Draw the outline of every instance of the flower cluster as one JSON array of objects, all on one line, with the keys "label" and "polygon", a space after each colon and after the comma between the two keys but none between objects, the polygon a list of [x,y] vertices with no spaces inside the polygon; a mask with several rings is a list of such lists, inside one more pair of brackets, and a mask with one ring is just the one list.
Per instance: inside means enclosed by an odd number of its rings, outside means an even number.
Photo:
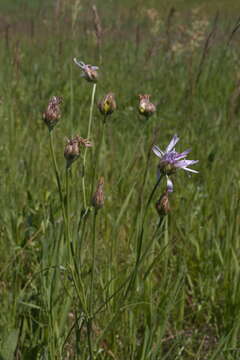
[{"label": "flower cluster", "polygon": [[[156,156],[160,159],[157,169],[157,176],[158,182],[156,188],[162,177],[166,177],[167,183],[165,190],[156,205],[159,215],[165,215],[170,211],[168,195],[173,192],[173,183],[170,177],[180,169],[194,173],[199,172],[188,167],[195,164],[199,161],[185,159],[191,150],[189,149],[179,153],[174,149],[179,140],[178,136],[174,135],[172,139],[164,151],[154,144],[152,150]],[[71,166],[73,162],[77,160],[81,153],[81,147],[92,147],[92,143],[90,141],[79,136],[76,136],[67,140],[64,151],[64,156],[66,160],[66,165],[68,169]],[[61,117],[60,106],[63,97],[53,96],[50,100],[46,110],[43,114],[43,119],[50,131],[52,130]],[[106,94],[98,104],[99,111],[104,117],[105,122],[106,117],[112,114],[116,108],[115,95],[111,92]],[[89,82],[96,83],[98,76],[98,67],[87,64],[74,58],[74,63],[81,68],[83,77]],[[150,102],[150,94],[145,94],[143,95],[139,95],[139,105],[138,109],[140,114],[148,118],[154,114],[156,110],[156,106]],[[92,200],[92,205],[97,209],[101,208],[104,202],[103,187],[104,181],[102,176],[98,183],[96,192]]]}]

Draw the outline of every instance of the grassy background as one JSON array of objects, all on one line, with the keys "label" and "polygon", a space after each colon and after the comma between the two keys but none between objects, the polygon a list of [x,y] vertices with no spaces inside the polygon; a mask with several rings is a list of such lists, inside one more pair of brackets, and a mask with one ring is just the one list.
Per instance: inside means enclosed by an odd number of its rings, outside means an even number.
[{"label": "grassy background", "polygon": [[[95,105],[92,131],[93,149],[88,151],[86,177],[88,199],[90,200],[99,176],[105,177],[105,204],[96,219],[96,271],[93,302],[94,310],[101,309],[93,318],[93,344],[95,359],[199,359],[222,360],[239,359],[240,276],[239,185],[239,109],[240,103],[239,42],[237,4],[228,2],[180,1],[172,2],[174,13],[169,2],[114,1],[96,2],[103,32],[100,49],[98,48],[91,6],[85,1],[60,2],[50,4],[34,1],[1,2],[2,15],[0,49],[0,119],[2,126],[0,136],[1,191],[0,234],[0,293],[1,299],[0,328],[0,359],[89,359],[86,316],[81,300],[90,296],[91,257],[93,230],[93,212],[80,224],[82,205],[82,159],[73,164],[70,179],[70,206],[71,234],[75,248],[75,259],[82,278],[75,283],[67,257],[67,249],[63,239],[64,225],[50,156],[48,132],[40,116],[52,94],[63,96],[62,118],[53,133],[58,164],[64,184],[65,160],[63,156],[65,138],[78,134],[86,138],[92,85],[84,81],[71,59],[76,56],[86,62],[100,66],[100,77],[97,87],[96,102],[107,92],[115,92],[118,107],[107,123],[104,143],[99,153],[103,120]],[[120,290],[109,302],[108,298],[119,289],[133,269],[142,225],[142,214],[156,178],[157,158],[148,152],[153,142],[164,148],[176,132],[181,138],[177,151],[192,147],[191,159],[199,159],[198,175],[189,176],[181,171],[173,178],[175,192],[170,196],[171,212],[157,232],[158,216],[153,206],[164,190],[164,184],[157,190],[148,212],[144,228],[143,251],[149,249],[138,271],[137,279],[125,300]],[[150,93],[158,112],[147,122],[137,113],[137,94]]]}]

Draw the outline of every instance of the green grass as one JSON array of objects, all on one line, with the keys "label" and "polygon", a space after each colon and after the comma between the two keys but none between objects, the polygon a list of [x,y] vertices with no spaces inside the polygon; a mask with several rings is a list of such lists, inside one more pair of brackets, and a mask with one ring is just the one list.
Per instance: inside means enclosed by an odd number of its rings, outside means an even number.
[{"label": "green grass", "polygon": [[[169,29],[169,39],[166,30],[166,16],[159,12],[154,21],[147,16],[145,2],[139,5],[137,15],[132,2],[126,2],[131,9],[111,1],[105,10],[97,3],[104,33],[101,49],[101,65],[93,26],[91,10],[83,1],[78,14],[74,4],[67,6],[57,19],[51,9],[29,12],[24,23],[21,3],[17,14],[12,14],[9,35],[5,27],[0,42],[0,100],[0,120],[2,125],[0,136],[1,195],[0,200],[0,292],[1,302],[0,325],[0,359],[89,359],[89,342],[93,359],[186,360],[239,360],[240,275],[239,180],[239,67],[238,30],[229,41],[237,19],[234,15],[225,20],[221,13],[207,52],[203,50],[206,39],[214,25],[214,18],[203,9],[195,15],[189,10],[174,14]],[[64,140],[76,135],[87,137],[92,85],[80,77],[80,70],[71,61],[75,56],[88,63],[100,66],[100,77],[96,90],[91,136],[94,146],[87,151],[85,177],[87,201],[89,206],[99,177],[104,176],[105,204],[95,218],[93,208],[84,218],[82,183],[83,155],[73,164],[69,174],[69,216],[63,217],[50,151],[48,130],[40,117],[52,95],[63,96],[62,118],[52,132],[55,151],[63,188],[66,198]],[[165,180],[157,190],[146,212],[146,205],[156,180],[157,158],[150,150],[152,142],[164,149],[176,132],[181,138],[176,150],[192,149],[190,158],[200,160],[195,167],[200,173],[189,176],[182,170],[173,176],[174,192],[170,196],[171,211],[158,228],[159,218],[154,205],[165,189]],[[102,142],[103,120],[96,105],[103,95],[110,91],[116,94],[117,109],[107,121],[104,138]],[[137,113],[138,97],[142,93],[150,93],[158,112],[147,122]],[[203,30],[203,40],[191,51],[189,29],[194,29],[194,22],[204,17],[210,21]],[[182,44],[181,52],[170,50],[176,42]],[[140,246],[142,256],[136,266]],[[91,261],[95,248],[95,263]],[[67,201],[64,197],[63,206],[65,210]]]}]

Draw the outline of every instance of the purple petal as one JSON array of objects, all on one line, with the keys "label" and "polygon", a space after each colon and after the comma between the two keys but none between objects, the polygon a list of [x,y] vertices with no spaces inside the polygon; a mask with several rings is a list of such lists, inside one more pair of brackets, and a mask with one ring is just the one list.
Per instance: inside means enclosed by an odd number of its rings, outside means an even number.
[{"label": "purple petal", "polygon": [[152,147],[152,150],[156,156],[159,156],[157,157],[162,158],[163,154],[164,154],[162,150],[155,145]]},{"label": "purple petal", "polygon": [[198,171],[185,167],[181,168],[186,171],[194,173],[198,173]]},{"label": "purple petal", "polygon": [[167,192],[173,192],[173,183],[171,179],[167,176]]},{"label": "purple petal", "polygon": [[76,60],[78,59],[76,58],[73,59],[73,60],[75,64],[81,68],[82,69],[84,69],[86,66],[84,62]]},{"label": "purple petal", "polygon": [[191,151],[191,149],[188,149],[183,152],[176,155],[175,158],[177,160],[179,160],[186,157]]},{"label": "purple petal", "polygon": [[175,134],[167,147],[165,151],[167,153],[171,151],[175,146],[177,142],[178,142],[180,138],[176,135]]},{"label": "purple petal", "polygon": [[184,168],[190,165],[196,164],[199,161],[197,160],[181,160],[177,162],[174,165],[174,167],[180,168]]}]

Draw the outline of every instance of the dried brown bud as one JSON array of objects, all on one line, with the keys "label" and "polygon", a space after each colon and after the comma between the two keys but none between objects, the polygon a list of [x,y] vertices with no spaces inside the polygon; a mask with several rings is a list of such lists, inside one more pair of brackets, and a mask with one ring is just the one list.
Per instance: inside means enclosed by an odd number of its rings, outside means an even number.
[{"label": "dried brown bud", "polygon": [[46,110],[43,114],[42,117],[46,125],[48,126],[50,132],[52,130],[59,120],[61,116],[60,105],[62,103],[63,99],[62,97],[54,96],[50,99],[50,100]]},{"label": "dried brown bud", "polygon": [[98,182],[97,189],[92,199],[92,204],[96,210],[98,210],[103,207],[104,203],[104,191],[103,193],[104,178],[102,177],[101,176]]},{"label": "dried brown bud", "polygon": [[98,107],[101,113],[106,116],[112,114],[116,108],[116,106],[115,95],[112,93],[107,93],[109,94],[105,95],[103,99],[99,102]]},{"label": "dried brown bud", "polygon": [[138,109],[140,114],[146,116],[144,117],[148,118],[153,115],[156,110],[156,109],[155,105],[150,102],[150,95],[146,94],[144,95],[139,95],[139,100],[140,100]]},{"label": "dried brown bud", "polygon": [[168,191],[165,191],[157,202],[156,205],[156,209],[159,215],[159,216],[163,216],[167,215],[170,211],[170,208],[168,196]]},{"label": "dried brown bud", "polygon": [[67,139],[67,143],[64,150],[64,156],[67,162],[67,167],[70,167],[75,160],[77,160],[80,155],[80,149],[81,145],[85,147],[90,147],[93,145],[92,144],[88,139],[84,139],[79,136],[75,136],[75,137],[71,139]]}]

